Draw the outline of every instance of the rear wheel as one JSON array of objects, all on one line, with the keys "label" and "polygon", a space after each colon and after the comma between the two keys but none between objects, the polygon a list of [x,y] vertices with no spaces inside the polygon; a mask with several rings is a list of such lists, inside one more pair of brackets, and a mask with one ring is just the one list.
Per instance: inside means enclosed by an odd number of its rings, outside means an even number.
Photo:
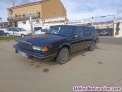
[{"label": "rear wheel", "polygon": [[59,64],[63,64],[67,62],[69,57],[69,52],[68,48],[65,47],[61,49],[56,59],[56,62]]},{"label": "rear wheel", "polygon": [[89,51],[93,51],[94,50],[96,45],[94,41],[93,40],[89,48],[88,49]]}]

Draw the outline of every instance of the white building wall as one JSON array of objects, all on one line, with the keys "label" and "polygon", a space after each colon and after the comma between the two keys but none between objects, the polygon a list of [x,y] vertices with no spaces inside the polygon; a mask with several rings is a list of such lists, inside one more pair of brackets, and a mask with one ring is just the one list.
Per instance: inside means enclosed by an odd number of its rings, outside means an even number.
[{"label": "white building wall", "polygon": [[[18,21],[18,27],[20,28],[24,28],[26,31],[31,32],[31,28],[29,20],[24,20],[27,22],[24,24],[23,25],[23,21]],[[41,19],[36,19],[39,20],[39,24],[38,22],[37,24],[35,19],[33,19],[33,28],[36,27],[42,27],[42,23]]]},{"label": "white building wall", "polygon": [[18,27],[20,28],[24,28],[26,31],[31,32],[31,29],[30,24],[28,19],[26,22],[26,24],[23,24],[23,21],[18,21]]},{"label": "white building wall", "polygon": [[[36,27],[42,27],[42,29],[50,29],[50,26],[61,25],[65,25],[65,23],[42,23],[41,19],[38,24],[37,22],[36,24],[35,18],[33,21],[33,28]],[[24,28],[26,31],[31,32],[31,28],[29,20],[26,20],[26,24],[23,24],[23,21],[19,21],[18,24],[19,29],[20,28]]]}]

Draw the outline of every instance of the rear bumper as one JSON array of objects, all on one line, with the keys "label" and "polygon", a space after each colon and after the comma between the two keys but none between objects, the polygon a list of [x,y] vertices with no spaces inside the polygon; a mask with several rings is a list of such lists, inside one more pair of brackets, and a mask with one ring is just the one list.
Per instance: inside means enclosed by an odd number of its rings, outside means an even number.
[{"label": "rear bumper", "polygon": [[26,53],[28,55],[26,56],[31,56],[36,57],[42,59],[44,59],[53,58],[57,56],[57,53],[45,52],[40,52],[42,51],[38,52],[31,50],[24,49],[16,45],[13,45],[14,49],[15,47],[16,52],[20,51]]}]

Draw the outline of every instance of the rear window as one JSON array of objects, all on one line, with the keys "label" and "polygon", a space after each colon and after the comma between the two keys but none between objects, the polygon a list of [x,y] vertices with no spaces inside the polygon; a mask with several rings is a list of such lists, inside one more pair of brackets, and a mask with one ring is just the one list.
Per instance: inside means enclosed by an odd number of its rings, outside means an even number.
[{"label": "rear window", "polygon": [[97,31],[94,27],[89,27],[89,29],[92,35],[97,35],[98,32]]}]

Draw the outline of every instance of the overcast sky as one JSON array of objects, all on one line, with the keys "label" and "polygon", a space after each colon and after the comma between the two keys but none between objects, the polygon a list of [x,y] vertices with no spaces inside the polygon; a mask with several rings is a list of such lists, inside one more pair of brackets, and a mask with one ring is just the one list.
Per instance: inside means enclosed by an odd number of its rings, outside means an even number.
[{"label": "overcast sky", "polygon": [[[67,11],[67,16],[69,20],[74,20],[89,19],[92,17],[102,16],[111,15],[115,15],[117,19],[118,18],[122,18],[122,0],[61,0]],[[38,1],[40,0],[0,0],[0,17],[2,17],[2,21],[7,21],[7,13],[6,8],[10,7],[12,6],[12,2],[14,1],[15,5],[19,5],[21,4],[30,2],[34,1]],[[94,18],[94,21],[100,21],[113,20],[113,16],[107,16],[109,17],[101,18]]]}]

